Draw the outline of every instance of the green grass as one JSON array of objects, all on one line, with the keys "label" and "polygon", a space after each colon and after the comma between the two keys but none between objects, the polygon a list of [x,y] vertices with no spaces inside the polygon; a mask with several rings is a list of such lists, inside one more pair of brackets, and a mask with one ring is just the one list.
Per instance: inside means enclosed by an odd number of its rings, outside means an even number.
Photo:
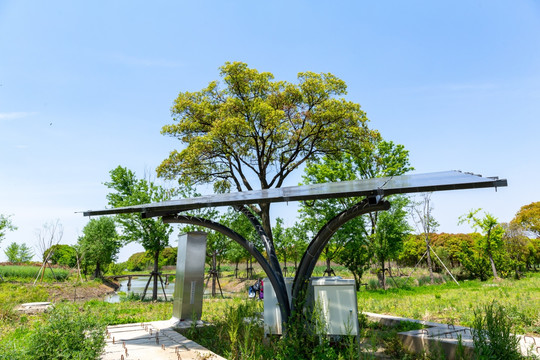
[{"label": "green grass", "polygon": [[[38,275],[41,266],[27,265],[7,265],[5,266],[0,266],[0,275],[7,281],[26,281],[35,280]],[[65,269],[55,268],[54,271],[47,267],[44,274],[43,279],[47,281],[64,281],[68,279],[70,275],[70,271]]]},{"label": "green grass", "polygon": [[358,293],[358,307],[363,311],[406,317],[415,319],[468,326],[472,325],[474,318],[474,309],[488,304],[495,300],[504,307],[511,318],[515,327],[514,331],[521,334],[540,334],[540,273],[530,273],[528,276],[518,281],[510,279],[503,280],[498,282],[489,281],[483,282],[477,280],[460,282],[460,287],[454,283],[417,287],[411,287],[404,289],[374,290],[363,290]]}]

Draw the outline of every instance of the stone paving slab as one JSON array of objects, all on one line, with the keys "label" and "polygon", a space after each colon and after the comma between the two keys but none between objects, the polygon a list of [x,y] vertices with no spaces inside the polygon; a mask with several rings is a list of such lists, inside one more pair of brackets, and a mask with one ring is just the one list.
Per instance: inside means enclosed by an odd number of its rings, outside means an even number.
[{"label": "stone paving slab", "polygon": [[171,320],[160,321],[112,326],[107,327],[107,335],[105,351],[101,358],[103,360],[180,360],[203,359],[226,360],[191,340],[188,339],[173,329],[177,328],[188,327],[192,325],[186,322],[182,323]]}]

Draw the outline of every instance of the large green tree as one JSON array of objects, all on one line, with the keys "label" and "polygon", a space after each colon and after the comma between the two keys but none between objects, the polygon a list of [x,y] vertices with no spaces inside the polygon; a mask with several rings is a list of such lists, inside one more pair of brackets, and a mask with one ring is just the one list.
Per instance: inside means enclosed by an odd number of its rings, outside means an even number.
[{"label": "large green tree", "polygon": [[[377,132],[368,129],[366,116],[358,104],[339,97],[346,94],[346,83],[330,73],[319,74],[311,72],[299,73],[297,84],[275,80],[271,73],[258,71],[241,62],[227,63],[221,67],[222,88],[216,80],[200,91],[180,93],[171,108],[174,123],[163,127],[162,133],[180,139],[182,150],[173,150],[157,169],[159,176],[194,184],[213,184],[215,192],[225,192],[232,188],[238,191],[257,189],[280,188],[291,174],[307,161],[326,154],[355,153],[363,144],[378,136]],[[260,218],[265,232],[272,238],[270,215],[270,204],[260,204],[251,208]]]},{"label": "large green tree", "polygon": [[91,219],[87,225],[83,229],[83,235],[78,240],[78,246],[82,255],[82,260],[83,268],[86,274],[89,269],[93,269],[93,275],[96,279],[102,277],[104,267],[111,263],[115,260],[121,246],[121,242],[117,233],[114,219],[110,217],[99,217],[101,218]]},{"label": "large green tree", "polygon": [[[413,169],[409,164],[408,151],[401,145],[397,145],[392,142],[379,139],[374,139],[355,154],[343,153],[331,156],[326,156],[318,161],[308,161],[302,183],[307,184],[357,180],[370,178],[401,175]],[[375,249],[374,238],[377,227],[379,212],[374,212],[367,215],[351,220],[335,233],[323,253],[327,260],[327,268],[332,259],[338,260],[351,270],[358,282]],[[361,198],[344,198],[338,199],[319,200],[314,202],[302,202],[300,208],[300,215],[306,229],[313,235],[327,222],[344,210],[359,202]],[[398,200],[394,206],[401,206],[404,201]],[[401,215],[401,209],[393,213]],[[383,265],[381,271],[385,271]]]},{"label": "large green tree", "polygon": [[[173,189],[167,189],[147,179],[138,179],[133,171],[119,165],[118,167],[110,171],[111,181],[104,183],[111,191],[107,196],[108,204],[114,207],[121,207],[158,202],[169,200],[178,192]],[[140,213],[120,214],[115,217],[122,230],[121,235],[123,242],[139,242],[145,249],[153,254],[154,265],[153,274],[157,275],[159,268],[159,254],[165,247],[169,246],[169,236],[172,231],[172,227],[164,223],[161,218],[157,218],[143,219]],[[158,287],[157,276],[154,276],[152,299],[157,301]]]}]

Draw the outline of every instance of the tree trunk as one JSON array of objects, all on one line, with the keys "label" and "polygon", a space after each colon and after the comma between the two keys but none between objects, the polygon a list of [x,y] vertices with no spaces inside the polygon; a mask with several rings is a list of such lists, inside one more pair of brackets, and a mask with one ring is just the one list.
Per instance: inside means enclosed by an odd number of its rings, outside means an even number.
[{"label": "tree trunk", "polygon": [[327,256],[326,261],[326,273],[329,277],[331,272],[332,271],[331,266],[331,261]]},{"label": "tree trunk", "polygon": [[269,239],[272,243],[273,245],[273,240],[271,224],[270,213],[270,204],[260,204],[261,213],[260,211],[261,223],[262,227]]},{"label": "tree trunk", "polygon": [[425,237],[425,239],[427,255],[427,259],[430,277],[430,283],[433,284],[434,284],[434,277],[433,272],[432,261],[430,253],[430,245],[429,236],[426,232]]},{"label": "tree trunk", "polygon": [[160,251],[156,249],[154,256],[154,261],[153,276],[154,276],[152,296],[152,300],[155,301],[157,300],[158,288],[158,274],[159,264],[158,266],[159,259],[159,255]]},{"label": "tree trunk", "polygon": [[101,272],[99,260],[96,264],[96,267],[94,273],[94,278],[101,278]]},{"label": "tree trunk", "polygon": [[287,262],[286,251],[283,251],[284,261],[284,273],[286,277],[287,275]]},{"label": "tree trunk", "polygon": [[382,287],[385,291],[386,289],[386,288],[385,269],[385,258],[381,259],[380,260],[381,269],[377,273],[378,278],[380,287]]},{"label": "tree trunk", "polygon": [[499,276],[498,276],[495,264],[492,256],[491,251],[488,251],[488,254],[492,270],[493,274],[495,280],[499,280]]},{"label": "tree trunk", "polygon": [[217,274],[216,263],[216,251],[214,251],[212,255],[212,297],[215,297],[216,295],[216,278]]},{"label": "tree trunk", "polygon": [[493,274],[495,280],[499,280],[499,279],[496,268],[493,258],[491,250],[490,237],[491,233],[491,229],[489,229],[487,233],[487,240],[486,238],[487,245],[487,251],[491,266]]}]

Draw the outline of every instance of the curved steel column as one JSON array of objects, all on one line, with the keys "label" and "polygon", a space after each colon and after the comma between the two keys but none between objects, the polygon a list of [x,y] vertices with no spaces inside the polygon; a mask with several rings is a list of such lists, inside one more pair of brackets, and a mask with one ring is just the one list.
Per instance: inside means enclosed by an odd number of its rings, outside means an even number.
[{"label": "curved steel column", "polygon": [[[190,224],[205,227],[216,231],[234,240],[250,253],[259,263],[268,277],[274,289],[282,289],[281,284],[283,284],[283,277],[280,279],[274,270],[263,255],[257,250],[253,243],[247,241],[244,237],[233,230],[221,224],[207,219],[190,216],[180,215],[170,215],[168,216],[163,216],[162,219],[164,223],[179,223]],[[280,308],[282,323],[286,323],[290,313],[290,308],[287,293],[282,291],[276,291],[276,296],[280,305]]]},{"label": "curved steel column", "polygon": [[375,204],[370,204],[370,199],[367,198],[348,209],[343,211],[325,224],[311,242],[303,256],[294,280],[292,295],[292,310],[295,311],[296,302],[301,292],[305,287],[307,281],[311,275],[316,264],[324,248],[337,230],[347,222],[352,219],[359,216],[373,211],[388,210],[390,207],[390,203],[384,199]]},{"label": "curved steel column", "polygon": [[[258,220],[249,209],[245,206],[238,206],[234,208],[243,214],[249,219],[253,226],[256,230],[264,245],[270,265],[275,273],[279,283],[279,287],[272,287],[276,293],[281,292],[284,297],[288,299],[285,282],[276,252],[274,246],[273,242],[266,233],[264,229]],[[289,302],[287,302],[287,306],[289,307]]]}]

